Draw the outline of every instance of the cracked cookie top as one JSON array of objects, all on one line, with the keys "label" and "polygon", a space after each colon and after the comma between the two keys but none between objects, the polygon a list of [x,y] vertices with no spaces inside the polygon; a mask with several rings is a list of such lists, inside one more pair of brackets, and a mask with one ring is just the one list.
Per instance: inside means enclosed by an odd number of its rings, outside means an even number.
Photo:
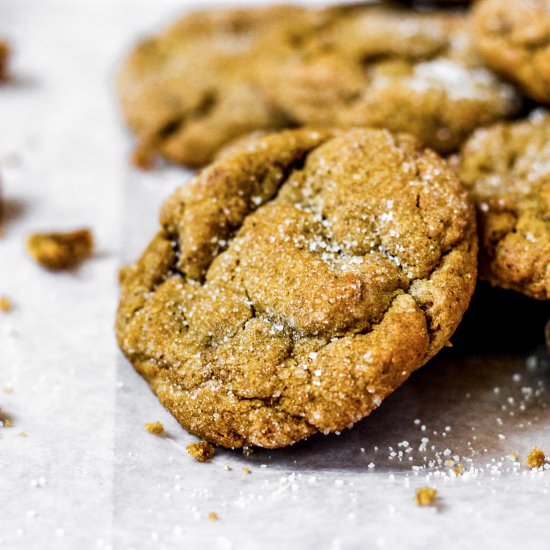
[{"label": "cracked cookie top", "polygon": [[516,290],[532,297],[544,300],[550,300],[550,115],[542,110],[536,110],[527,120],[495,126],[478,130],[462,148],[460,162],[460,176],[471,191],[477,205],[480,234],[480,275],[496,285]]},{"label": "cracked cookie top", "polygon": [[312,10],[280,6],[260,9],[208,10],[188,15],[167,30],[139,44],[124,64],[119,79],[119,91],[125,116],[143,147],[159,152],[173,161],[198,167],[212,160],[218,150],[233,139],[255,130],[270,130],[309,125],[333,127],[373,126],[414,133],[423,143],[443,152],[454,151],[474,128],[513,115],[519,107],[519,98],[513,87],[504,83],[480,63],[470,40],[468,19],[463,15],[419,12],[393,6],[362,5]]},{"label": "cracked cookie top", "polygon": [[550,104],[550,0],[508,0],[504,3],[500,0],[480,0],[474,8],[475,37],[478,48],[488,66],[519,84],[527,95],[538,101]]},{"label": "cracked cookie top", "polygon": [[447,163],[408,135],[394,135],[384,130],[335,131],[302,129],[263,136],[232,149],[166,200],[161,212],[161,229],[139,260],[122,271],[117,333],[122,350],[181,424],[199,436],[225,446],[260,445],[268,448],[289,445],[317,431],[328,433],[346,428],[366,415],[448,342],[467,306],[476,281],[476,245],[474,213],[468,195]]}]

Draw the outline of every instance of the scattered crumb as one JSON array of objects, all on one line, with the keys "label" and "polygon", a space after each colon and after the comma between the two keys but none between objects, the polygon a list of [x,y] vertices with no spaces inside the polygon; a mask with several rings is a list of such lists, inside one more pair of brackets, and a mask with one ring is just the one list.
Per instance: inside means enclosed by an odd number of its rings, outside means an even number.
[{"label": "scattered crumb", "polygon": [[416,490],[416,501],[417,505],[422,506],[428,506],[432,505],[435,499],[437,494],[437,490],[429,487],[423,487]]},{"label": "scattered crumb", "polygon": [[13,426],[13,422],[9,419],[6,418],[1,421],[3,425],[4,428],[8,428]]},{"label": "scattered crumb", "polygon": [[187,453],[200,462],[207,462],[213,458],[215,454],[214,447],[205,441],[201,441],[197,442],[191,443],[187,446]]},{"label": "scattered crumb", "polygon": [[243,473],[247,474],[251,474],[252,473],[249,467],[243,467],[242,469]]},{"label": "scattered crumb", "polygon": [[162,423],[158,421],[156,421],[156,422],[144,424],[145,429],[150,433],[152,434],[159,435],[163,433],[164,431],[164,427]]},{"label": "scattered crumb", "polygon": [[9,59],[11,54],[11,50],[9,44],[4,40],[0,40],[0,82],[8,80],[8,67]]},{"label": "scattered crumb", "polygon": [[546,458],[544,452],[540,449],[538,447],[534,447],[528,455],[526,459],[526,463],[528,467],[534,469],[543,466]]},{"label": "scattered crumb", "polygon": [[13,387],[9,386],[4,386],[3,391],[6,394],[12,394],[14,390],[13,391]]},{"label": "scattered crumb", "polygon": [[507,457],[514,462],[518,462],[519,458],[517,453],[516,452],[512,452],[508,454]]},{"label": "scattered crumb", "polygon": [[155,161],[155,155],[151,148],[145,145],[141,144],[134,148],[131,157],[131,162],[133,166],[141,170],[147,171],[152,169],[154,165]]},{"label": "scattered crumb", "polygon": [[456,476],[459,476],[463,474],[465,469],[463,465],[461,464],[459,464],[453,468],[453,471]]},{"label": "scattered crumb", "polygon": [[0,312],[7,312],[11,311],[12,307],[12,304],[10,299],[6,296],[0,296]]},{"label": "scattered crumb", "polygon": [[22,431],[18,433],[18,436],[24,438],[28,437],[27,433],[23,431]]},{"label": "scattered crumb", "polygon": [[218,520],[219,518],[218,514],[215,512],[210,512],[208,515],[208,519],[213,520]]},{"label": "scattered crumb", "polygon": [[27,249],[32,258],[44,267],[51,270],[57,270],[68,269],[74,267],[84,260],[91,256],[93,249],[93,236],[89,229],[84,228],[72,231],[45,233],[39,232],[31,234],[28,238],[27,243]]}]

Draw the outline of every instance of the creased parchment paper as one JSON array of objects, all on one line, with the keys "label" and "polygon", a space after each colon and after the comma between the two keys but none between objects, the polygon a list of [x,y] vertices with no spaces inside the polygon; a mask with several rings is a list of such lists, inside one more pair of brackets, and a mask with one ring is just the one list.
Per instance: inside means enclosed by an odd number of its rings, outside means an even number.
[{"label": "creased parchment paper", "polygon": [[[543,326],[549,306],[482,287],[453,347],[421,370],[370,417],[340,435],[318,436],[287,450],[254,452],[250,455],[219,449],[211,463],[199,464],[186,454],[185,446],[194,439],[173,420],[117,350],[112,329],[117,297],[116,272],[119,265],[136,257],[156,229],[158,205],[175,187],[188,181],[192,173],[173,167],[142,174],[128,167],[129,141],[120,122],[111,86],[117,62],[131,42],[190,6],[184,1],[160,0],[1,0],[0,35],[11,40],[14,48],[13,81],[0,89],[0,175],[7,204],[4,238],[0,240],[0,295],[10,296],[15,309],[0,316],[0,406],[14,426],[0,429],[0,548],[13,549],[266,549],[477,548],[548,550],[550,542],[550,471],[531,472],[524,466],[525,456],[535,444],[550,453],[550,364],[543,346]],[[24,237],[30,230],[70,228],[91,225],[98,244],[96,257],[74,273],[49,275],[24,254]],[[426,485],[438,489],[437,506],[422,509],[413,502],[416,488]],[[167,428],[164,438],[148,434],[142,424],[158,420]],[[207,519],[213,511],[220,519]]]}]

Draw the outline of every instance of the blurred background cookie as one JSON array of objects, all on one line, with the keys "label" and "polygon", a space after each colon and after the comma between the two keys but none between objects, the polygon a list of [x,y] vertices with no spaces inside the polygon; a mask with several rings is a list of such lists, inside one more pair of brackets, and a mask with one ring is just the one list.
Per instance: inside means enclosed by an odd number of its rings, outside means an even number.
[{"label": "blurred background cookie", "polygon": [[232,140],[255,130],[271,130],[305,125],[350,127],[371,126],[413,133],[424,143],[443,153],[453,152],[476,127],[516,115],[522,102],[514,87],[503,82],[482,64],[471,42],[468,18],[465,14],[417,11],[388,5],[376,6],[368,5],[336,6],[321,10],[281,7],[196,12],[184,18],[167,30],[141,43],[124,63],[119,80],[119,88],[124,114],[140,143],[138,159],[148,158],[142,150],[157,152],[175,162],[198,167],[213,159],[218,150]]},{"label": "blurred background cookie", "polygon": [[545,103],[550,103],[550,0],[481,0],[475,4],[474,14],[476,44],[488,66],[520,85],[523,91],[533,99]]},{"label": "blurred background cookie", "polygon": [[516,290],[534,298],[545,300],[550,300],[550,115],[545,111],[534,111],[528,119],[512,123],[504,123],[485,129],[478,130],[466,143],[461,152],[460,177],[471,191],[477,205],[480,235],[480,276],[495,285]]}]

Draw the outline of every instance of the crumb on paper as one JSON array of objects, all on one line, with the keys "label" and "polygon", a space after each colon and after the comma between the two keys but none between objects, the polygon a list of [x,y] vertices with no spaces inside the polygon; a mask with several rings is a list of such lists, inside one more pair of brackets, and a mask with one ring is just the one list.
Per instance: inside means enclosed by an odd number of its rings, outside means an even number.
[{"label": "crumb on paper", "polygon": [[150,423],[148,423],[144,424],[145,429],[150,433],[156,435],[161,435],[164,431],[164,427],[162,423],[158,421]]},{"label": "crumb on paper", "polygon": [[0,312],[8,312],[12,310],[12,304],[10,299],[6,296],[0,296]]},{"label": "crumb on paper", "polygon": [[27,433],[23,431],[22,431],[18,433],[18,436],[24,438],[28,437]]},{"label": "crumb on paper", "polygon": [[507,456],[508,458],[514,462],[518,462],[519,461],[519,457],[517,453],[515,452],[510,452]]},{"label": "crumb on paper", "polygon": [[27,244],[27,249],[31,257],[41,265],[47,269],[52,270],[59,270],[72,268],[91,256],[94,246],[92,233],[89,229],[85,228],[67,232],[49,232],[51,233],[39,232],[33,233],[28,237]]},{"label": "crumb on paper", "polygon": [[249,467],[243,467],[242,469],[243,473],[247,474],[251,474],[252,473]]},{"label": "crumb on paper", "polygon": [[5,418],[1,420],[0,421],[5,429],[13,426],[13,422],[9,419],[7,418]]},{"label": "crumb on paper", "polygon": [[3,40],[0,40],[0,82],[7,80],[9,75],[8,70],[9,61],[11,54],[11,49],[7,41]]},{"label": "crumb on paper", "polygon": [[460,476],[464,473],[465,469],[463,465],[461,464],[459,464],[455,466],[452,471],[456,476]]},{"label": "crumb on paper", "polygon": [[214,521],[219,519],[219,517],[217,513],[215,512],[210,512],[208,515],[208,519],[210,520],[214,520]]},{"label": "crumb on paper", "polygon": [[187,447],[188,454],[200,462],[208,462],[214,457],[215,453],[214,447],[205,441],[200,441],[198,442],[190,443]]},{"label": "crumb on paper", "polygon": [[145,171],[149,171],[154,167],[155,161],[155,155],[153,150],[149,147],[142,144],[138,144],[133,150],[131,156],[131,162],[133,166],[141,170]]},{"label": "crumb on paper", "polygon": [[430,487],[422,487],[416,490],[416,501],[417,505],[422,506],[429,506],[433,504],[435,499],[437,495],[437,490]]},{"label": "crumb on paper", "polygon": [[534,447],[527,456],[526,461],[527,466],[532,469],[539,468],[544,465],[546,458],[544,452],[540,448]]}]

